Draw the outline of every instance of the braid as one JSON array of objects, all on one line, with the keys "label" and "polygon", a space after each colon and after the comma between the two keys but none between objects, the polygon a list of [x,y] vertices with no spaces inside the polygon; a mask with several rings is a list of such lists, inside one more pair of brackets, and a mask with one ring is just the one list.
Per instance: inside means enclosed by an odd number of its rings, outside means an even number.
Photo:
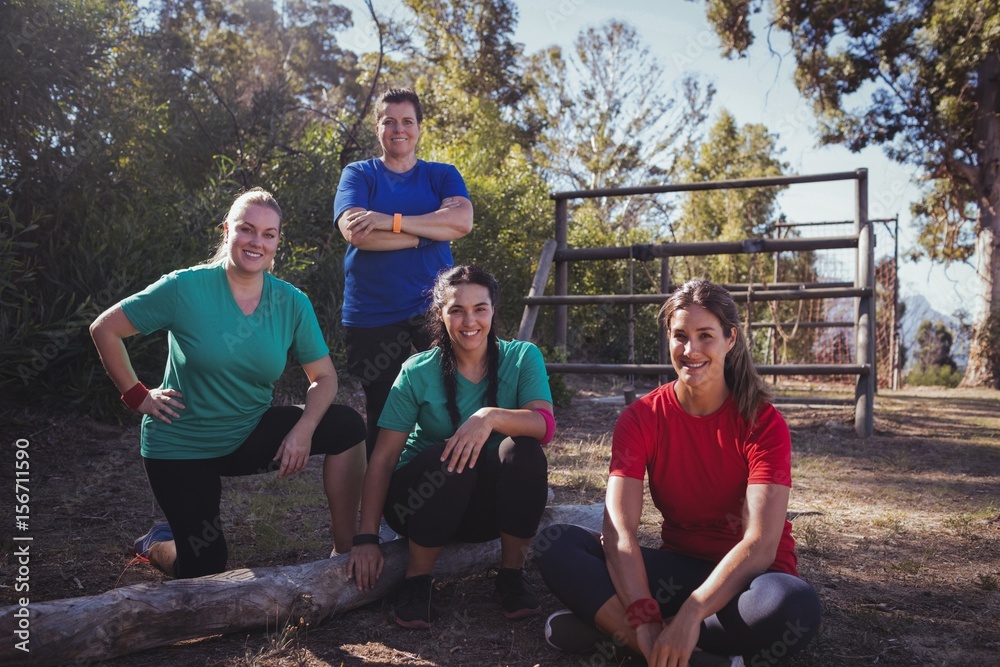
[{"label": "braid", "polygon": [[498,407],[499,367],[499,345],[495,327],[491,327],[487,340],[488,347],[487,352],[487,375],[489,379],[486,396],[486,407]]},{"label": "braid", "polygon": [[457,430],[460,424],[460,415],[457,404],[457,393],[456,362],[453,349],[449,338],[446,335],[443,340],[439,344],[442,356],[442,378],[446,394],[446,404],[453,428]]},{"label": "braid", "polygon": [[455,430],[460,426],[460,415],[457,404],[457,363],[451,341],[444,323],[445,313],[442,311],[447,300],[448,290],[462,284],[476,284],[487,288],[493,308],[493,318],[487,338],[487,369],[488,385],[485,399],[487,406],[497,406],[499,385],[499,347],[497,333],[496,306],[499,302],[499,286],[496,280],[490,273],[476,266],[466,265],[446,269],[439,273],[432,289],[433,312],[426,325],[434,346],[441,349],[441,373],[446,395],[448,412]]}]

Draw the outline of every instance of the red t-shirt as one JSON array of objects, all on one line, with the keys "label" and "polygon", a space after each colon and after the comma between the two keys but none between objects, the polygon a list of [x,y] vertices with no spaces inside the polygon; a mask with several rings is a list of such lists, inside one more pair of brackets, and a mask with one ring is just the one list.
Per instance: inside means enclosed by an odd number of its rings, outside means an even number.
[{"label": "red t-shirt", "polygon": [[[613,439],[610,475],[642,480],[648,470],[653,502],[663,516],[661,535],[663,549],[718,563],[743,538],[742,514],[747,484],[776,484],[791,487],[791,447],[790,432],[781,414],[770,404],[762,409],[755,427],[751,429],[740,416],[731,396],[714,414],[701,417],[689,415],[677,402],[674,383],[657,388],[628,407],[618,420]],[[786,519],[774,563],[768,569],[797,575],[797,564],[790,524]]]}]

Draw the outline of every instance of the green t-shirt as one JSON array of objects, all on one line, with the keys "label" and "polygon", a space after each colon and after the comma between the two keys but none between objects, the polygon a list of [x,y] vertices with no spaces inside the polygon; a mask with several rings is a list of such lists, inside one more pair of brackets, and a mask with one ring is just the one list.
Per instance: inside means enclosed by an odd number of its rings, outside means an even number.
[{"label": "green t-shirt", "polygon": [[[379,427],[409,433],[397,467],[402,467],[427,446],[443,442],[455,433],[447,408],[447,400],[441,373],[441,352],[438,347],[410,357],[404,364],[394,383],[378,423]],[[499,408],[516,409],[533,400],[552,401],[543,357],[538,348],[530,342],[499,340],[500,359],[497,403]],[[462,424],[477,410],[486,405],[488,378],[474,384],[457,373],[457,404]],[[505,436],[494,431],[486,443],[486,448],[497,448]]]},{"label": "green t-shirt", "polygon": [[252,314],[244,315],[233,297],[223,265],[207,265],[176,271],[166,275],[142,291],[121,301],[123,312],[135,328],[145,335],[167,329],[169,351],[161,387],[180,391],[185,408],[168,424],[145,415],[142,424],[141,451],[143,457],[161,459],[199,459],[223,456],[235,450],[246,439],[271,404],[273,384],[285,369],[289,352],[301,365],[316,361],[329,353],[310,301],[305,293],[266,272],[260,304]]}]

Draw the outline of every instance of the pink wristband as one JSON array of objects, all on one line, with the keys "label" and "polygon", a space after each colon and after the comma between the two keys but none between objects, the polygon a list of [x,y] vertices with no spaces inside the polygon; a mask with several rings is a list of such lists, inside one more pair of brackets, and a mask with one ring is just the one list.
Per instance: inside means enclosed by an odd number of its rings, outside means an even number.
[{"label": "pink wristband", "polygon": [[556,428],[556,424],[554,416],[551,411],[543,408],[532,409],[544,417],[546,425],[546,430],[544,436],[538,441],[542,445],[548,444],[553,438]]}]

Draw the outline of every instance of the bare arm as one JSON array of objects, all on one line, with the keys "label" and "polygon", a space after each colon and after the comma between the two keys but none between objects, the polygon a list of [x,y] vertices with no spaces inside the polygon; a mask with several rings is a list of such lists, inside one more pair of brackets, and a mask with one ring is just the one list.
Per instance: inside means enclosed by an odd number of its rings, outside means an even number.
[{"label": "bare arm", "polygon": [[542,400],[534,400],[526,403],[518,409],[506,409],[494,407],[481,408],[471,415],[445,443],[441,461],[449,460],[448,470],[462,472],[466,466],[474,467],[480,452],[493,431],[510,437],[527,436],[542,439],[546,432],[546,420],[534,409],[545,409],[552,413],[552,403]]},{"label": "bare arm", "polygon": [[607,484],[605,510],[602,531],[602,543],[610,576],[622,605],[627,608],[632,602],[651,597],[649,585],[637,535],[643,506],[643,480],[629,477],[610,476]]},{"label": "bare arm", "polygon": [[665,659],[668,665],[673,658],[684,665],[693,651],[699,635],[701,622],[722,608],[746,587],[754,577],[766,571],[774,561],[784,526],[790,489],[777,484],[750,484],[747,489],[743,513],[744,533],[742,539],[732,548],[704,582],[692,594],[656,639],[650,664],[659,664]]},{"label": "bare arm", "polygon": [[[404,242],[402,238],[396,240],[403,247],[415,247],[420,237],[440,241],[450,241],[462,238],[471,231],[473,222],[473,208],[470,200],[464,196],[444,198],[439,209],[423,215],[402,216],[401,233],[393,233],[393,212],[386,213],[353,208],[343,213],[339,221],[341,232],[349,242],[359,248],[369,250],[383,250],[400,249],[396,247],[376,247],[388,242],[384,239],[384,234],[399,237],[409,236],[416,240]],[[368,247],[368,237],[375,234],[375,245]]]},{"label": "bare arm", "polygon": [[416,236],[405,232],[395,233],[391,232],[391,217],[390,221],[390,231],[371,231],[366,234],[357,233],[348,228],[346,221],[348,216],[366,214],[370,212],[360,207],[354,207],[344,211],[339,220],[337,226],[345,240],[349,243],[360,249],[371,251],[389,251],[416,247],[420,239]]},{"label": "bare arm", "polygon": [[[379,534],[379,525],[392,475],[407,439],[407,433],[381,428],[379,432],[374,450],[368,465],[363,484],[359,534]],[[380,546],[367,544],[353,547],[347,569],[348,579],[354,578],[359,590],[373,588],[382,571],[384,560]]]},{"label": "bare arm", "polygon": [[282,461],[277,475],[284,478],[303,469],[307,463],[311,450],[312,438],[316,428],[335,398],[338,390],[338,380],[335,368],[329,355],[302,366],[311,384],[307,390],[303,414],[282,441],[273,459]]},{"label": "bare arm", "polygon": [[[119,303],[102,313],[91,325],[89,330],[105,369],[122,395],[139,382],[124,344],[124,339],[139,333],[126,316]],[[170,389],[152,389],[137,411],[143,414],[148,414],[169,424],[171,419],[179,417],[177,410],[183,410],[185,406],[180,400],[182,396],[180,392]]]}]

